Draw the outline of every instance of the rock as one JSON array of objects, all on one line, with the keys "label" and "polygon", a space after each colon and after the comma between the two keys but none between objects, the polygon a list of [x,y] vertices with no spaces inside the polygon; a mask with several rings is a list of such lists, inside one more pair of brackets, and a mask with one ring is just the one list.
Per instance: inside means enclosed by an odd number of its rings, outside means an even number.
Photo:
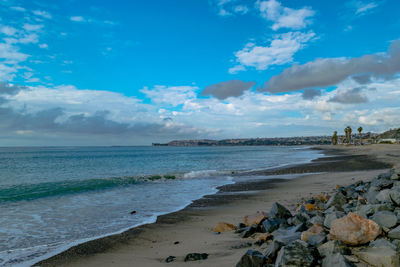
[{"label": "rock", "polygon": [[382,227],[390,228],[396,225],[397,223],[397,217],[394,213],[387,211],[380,211],[376,213],[370,218]]},{"label": "rock", "polygon": [[389,230],[388,236],[389,238],[394,239],[400,239],[400,225],[398,226],[390,231]]},{"label": "rock", "polygon": [[301,240],[303,241],[307,241],[310,236],[320,234],[324,232],[324,227],[323,229],[322,225],[317,224],[315,225],[314,225],[310,228],[307,230],[302,232],[301,235]]},{"label": "rock", "polygon": [[276,258],[279,251],[283,245],[283,244],[275,240],[265,249],[264,254],[266,263],[274,263]]},{"label": "rock", "polygon": [[377,187],[371,186],[368,190],[364,195],[364,197],[365,197],[369,204],[374,204],[378,203],[378,200],[377,202],[376,197],[379,192]]},{"label": "rock", "polygon": [[166,262],[168,263],[174,261],[176,257],[174,256],[170,256],[166,258],[165,261]]},{"label": "rock", "polygon": [[187,254],[184,260],[185,262],[190,261],[204,260],[208,258],[208,254],[206,253],[190,253],[188,254]]},{"label": "rock", "polygon": [[302,223],[306,223],[307,221],[310,217],[307,213],[300,213],[298,214],[297,214],[287,220],[287,223],[291,225],[297,225]]},{"label": "rock", "polygon": [[318,246],[322,244],[326,241],[326,235],[322,234],[315,234],[317,235],[313,235],[308,238],[306,242],[312,246]]},{"label": "rock", "polygon": [[393,244],[389,241],[383,238],[378,238],[380,239],[377,239],[373,241],[368,245],[371,247],[390,247],[395,250],[397,249],[396,245]]},{"label": "rock", "polygon": [[264,256],[258,251],[252,250],[248,250],[242,257],[238,263],[237,263],[236,267],[262,267],[264,263]]},{"label": "rock", "polygon": [[352,245],[358,245],[367,243],[373,240],[381,233],[381,229],[379,225],[372,220],[364,219],[358,215],[354,213],[349,213],[348,215],[339,219],[333,220],[330,231],[330,240],[340,240],[347,244]]},{"label": "rock", "polygon": [[385,189],[381,191],[376,195],[376,199],[380,202],[382,203],[383,202],[391,202],[390,195],[389,196],[390,190],[391,189]]},{"label": "rock", "polygon": [[245,228],[244,229],[240,234],[241,237],[243,238],[247,238],[254,234],[256,232],[257,228],[257,226],[253,225],[251,226],[249,226]]},{"label": "rock", "polygon": [[400,206],[400,187],[396,187],[391,189],[389,194],[390,196],[390,198],[394,205]]},{"label": "rock", "polygon": [[262,212],[257,211],[255,214],[245,216],[244,219],[244,224],[247,226],[253,225],[257,225],[261,223],[266,217],[264,213]]},{"label": "rock", "polygon": [[297,240],[283,247],[282,248],[276,260],[275,265],[276,267],[291,266],[315,266],[317,261],[318,253],[315,248],[310,247],[304,242],[300,240]]},{"label": "rock", "polygon": [[327,194],[320,194],[314,197],[315,199],[325,203],[329,200],[330,196]]},{"label": "rock", "polygon": [[392,173],[391,180],[399,180],[400,178],[400,177],[399,173],[394,173],[393,175]]},{"label": "rock", "polygon": [[329,241],[319,246],[318,247],[318,251],[321,256],[325,257],[330,254],[332,254],[339,253],[343,255],[347,255],[351,253],[350,249],[342,242],[337,240],[331,240],[333,241]]},{"label": "rock", "polygon": [[136,214],[136,211],[134,210],[130,212],[131,215]]},{"label": "rock", "polygon": [[336,211],[326,215],[324,222],[324,226],[328,228],[331,228],[331,225],[333,221],[342,217],[345,215],[344,213],[339,211]]},{"label": "rock", "polygon": [[304,229],[305,231],[305,226],[302,224],[299,225],[290,227],[285,229],[281,229],[281,228],[273,232],[274,240],[275,240],[282,243],[286,245],[287,244],[291,242],[301,238],[301,233]]},{"label": "rock", "polygon": [[235,226],[232,224],[224,222],[218,222],[216,226],[214,227],[213,231],[216,232],[223,232],[236,230],[236,226]]},{"label": "rock", "polygon": [[371,204],[366,204],[368,205],[362,205],[357,213],[358,214],[362,217],[364,218],[368,218],[370,216],[375,213],[375,209],[374,208]]},{"label": "rock", "polygon": [[347,201],[345,196],[341,192],[337,192],[331,196],[329,200],[326,204],[325,207],[327,208],[331,207],[335,207],[336,209],[341,210],[341,208]]},{"label": "rock", "polygon": [[[383,189],[391,188],[393,185],[393,181],[388,179],[373,179],[373,182],[372,180],[371,185],[377,188],[377,191],[381,191]],[[389,176],[388,178],[390,178]]]},{"label": "rock", "polygon": [[273,235],[269,233],[264,233],[262,234],[261,234],[257,236],[256,237],[256,243],[260,245],[264,243],[268,240],[273,238]]},{"label": "rock", "polygon": [[347,260],[344,256],[339,253],[334,253],[336,254],[329,254],[323,259],[322,263],[322,267],[351,267],[355,266],[354,264]]},{"label": "rock", "polygon": [[252,246],[252,243],[248,242],[243,242],[245,243],[239,243],[241,244],[231,246],[232,249],[238,249],[250,247]]},{"label": "rock", "polygon": [[385,247],[373,248],[369,247],[358,251],[354,251],[353,253],[361,260],[373,266],[392,267],[396,267],[400,266],[399,257],[399,256],[396,252],[396,251],[389,247]]},{"label": "rock", "polygon": [[317,216],[312,217],[309,221],[310,223],[314,225],[317,224],[323,225],[324,223],[324,217],[320,216],[317,215]]},{"label": "rock", "polygon": [[270,233],[278,229],[282,221],[277,220],[273,219],[268,219],[264,221],[263,220],[262,227],[262,231],[264,232],[268,232]]},{"label": "rock", "polygon": [[290,211],[287,208],[280,204],[276,202],[275,202],[272,207],[268,215],[268,218],[276,218],[285,219],[285,220],[291,217],[292,217],[292,215]]}]

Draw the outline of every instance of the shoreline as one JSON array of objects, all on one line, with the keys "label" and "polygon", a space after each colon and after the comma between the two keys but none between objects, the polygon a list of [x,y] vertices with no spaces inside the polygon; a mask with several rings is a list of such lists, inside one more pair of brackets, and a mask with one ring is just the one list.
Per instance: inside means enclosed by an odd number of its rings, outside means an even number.
[{"label": "shoreline", "polygon": [[[102,258],[106,255],[114,255],[115,251],[124,251],[129,247],[132,251],[145,249],[140,242],[147,239],[150,246],[148,250],[153,248],[152,244],[157,244],[158,240],[150,240],[151,232],[163,231],[176,225],[187,224],[200,217],[203,221],[210,214],[220,213],[221,217],[232,217],[229,213],[233,206],[241,202],[251,202],[276,189],[285,187],[288,182],[301,179],[307,176],[327,175],[327,174],[348,172],[352,173],[359,172],[365,172],[365,169],[381,171],[390,167],[394,163],[386,163],[378,160],[372,155],[360,155],[353,152],[349,154],[347,148],[315,147],[311,149],[321,149],[325,156],[305,164],[286,166],[270,170],[237,174],[235,177],[252,176],[278,176],[272,179],[242,181],[219,187],[217,194],[207,195],[178,211],[159,216],[156,222],[139,226],[120,233],[92,240],[72,247],[58,254],[35,264],[39,266],[80,265],[90,265],[91,260],[96,262],[96,258]],[[162,266],[166,264],[160,257],[153,259],[145,259],[146,266]],[[282,174],[294,175],[294,179],[281,179]],[[103,264],[107,266],[107,262],[102,262],[93,265]],[[323,172],[326,174],[310,174],[316,172]],[[204,265],[210,264],[210,261],[204,261]],[[122,263],[112,262],[118,265],[125,265]],[[215,225],[210,224],[207,229],[211,228]],[[371,175],[377,171],[369,171]],[[230,223],[238,223],[231,219]],[[212,239],[218,237],[213,234]],[[169,243],[175,243],[172,239]],[[181,262],[173,262],[177,265]]]}]

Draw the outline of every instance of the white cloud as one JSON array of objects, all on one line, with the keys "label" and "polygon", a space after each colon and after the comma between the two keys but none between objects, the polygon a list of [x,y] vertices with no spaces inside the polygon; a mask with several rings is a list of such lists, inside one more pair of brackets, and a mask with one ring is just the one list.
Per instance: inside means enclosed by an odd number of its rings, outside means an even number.
[{"label": "white cloud", "polygon": [[282,6],[281,3],[275,0],[269,0],[267,1],[257,1],[256,6],[259,10],[264,18],[274,23],[271,27],[273,30],[277,30],[281,28],[300,29],[304,28],[308,25],[312,23],[311,18],[315,15],[315,11],[314,11],[309,7],[305,7],[298,9],[294,9]]},{"label": "white cloud", "polygon": [[7,43],[0,43],[0,59],[1,59],[5,60],[3,61],[4,63],[13,64],[21,62],[26,60],[29,56],[29,55],[19,52],[17,47]]},{"label": "white cloud", "polygon": [[34,14],[41,17],[48,19],[51,19],[52,17],[52,16],[49,12],[41,10],[34,10],[33,13]]},{"label": "white cloud", "polygon": [[32,31],[38,31],[42,29],[43,27],[43,25],[41,24],[37,24],[37,25],[25,23],[23,26],[23,29],[29,32]]},{"label": "white cloud", "polygon": [[49,46],[45,43],[41,44],[39,44],[39,47],[43,49],[47,49],[48,47]]},{"label": "white cloud", "polygon": [[276,37],[271,41],[269,46],[258,46],[250,41],[243,49],[235,53],[237,65],[229,70],[230,73],[234,73],[246,69],[243,67],[253,67],[259,70],[264,70],[273,65],[282,65],[293,61],[293,57],[296,52],[304,47],[307,42],[315,38],[315,33],[311,31],[306,33],[298,32],[290,32],[273,36]]},{"label": "white cloud", "polygon": [[0,26],[0,31],[1,33],[6,35],[9,36],[13,36],[19,31],[13,27],[7,26]]},{"label": "white cloud", "polygon": [[85,22],[86,20],[84,17],[80,16],[71,16],[70,19],[71,21],[78,22]]},{"label": "white cloud", "polygon": [[369,1],[353,0],[355,1],[351,1],[349,4],[352,9],[354,9],[355,14],[360,16],[364,15],[377,7],[378,7],[378,3],[374,1]]},{"label": "white cloud", "polygon": [[244,5],[238,5],[234,7],[233,10],[235,13],[240,14],[247,14],[249,11],[248,7]]},{"label": "white cloud", "polygon": [[158,85],[151,89],[147,87],[144,88],[140,91],[143,93],[149,98],[151,98],[154,103],[163,104],[169,104],[167,105],[177,106],[186,102],[191,99],[194,99],[196,96],[196,92],[198,89],[198,87],[188,86],[162,86]]},{"label": "white cloud", "polygon": [[9,8],[15,11],[24,12],[27,10],[25,8],[18,6],[12,6]]}]

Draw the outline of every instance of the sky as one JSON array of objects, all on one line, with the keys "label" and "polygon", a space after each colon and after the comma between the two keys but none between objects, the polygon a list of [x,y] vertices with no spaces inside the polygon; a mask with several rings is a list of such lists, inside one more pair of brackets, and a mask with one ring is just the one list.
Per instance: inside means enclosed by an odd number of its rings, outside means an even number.
[{"label": "sky", "polygon": [[364,131],[380,132],[400,125],[400,1],[394,0],[345,0],[339,1],[301,0],[154,0],[145,1],[67,0],[62,1],[38,0],[0,0],[0,146],[117,145],[148,145],[154,142],[166,142],[178,139],[209,139],[330,135],[336,130],[341,133],[348,124],[355,129],[362,125]]}]

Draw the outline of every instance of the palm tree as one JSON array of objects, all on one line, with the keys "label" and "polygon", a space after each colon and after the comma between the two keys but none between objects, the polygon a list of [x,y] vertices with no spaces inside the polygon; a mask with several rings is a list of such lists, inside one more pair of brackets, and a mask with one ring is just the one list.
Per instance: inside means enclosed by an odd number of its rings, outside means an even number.
[{"label": "palm tree", "polygon": [[361,126],[357,129],[358,131],[360,140],[360,144],[362,144],[362,138],[361,134],[363,129]]},{"label": "palm tree", "polygon": [[351,136],[352,130],[350,126],[348,126],[345,128],[345,132],[347,144],[348,142],[349,144],[351,140]]},{"label": "palm tree", "polygon": [[337,145],[338,141],[337,131],[334,131],[334,133],[332,137],[332,145]]}]

